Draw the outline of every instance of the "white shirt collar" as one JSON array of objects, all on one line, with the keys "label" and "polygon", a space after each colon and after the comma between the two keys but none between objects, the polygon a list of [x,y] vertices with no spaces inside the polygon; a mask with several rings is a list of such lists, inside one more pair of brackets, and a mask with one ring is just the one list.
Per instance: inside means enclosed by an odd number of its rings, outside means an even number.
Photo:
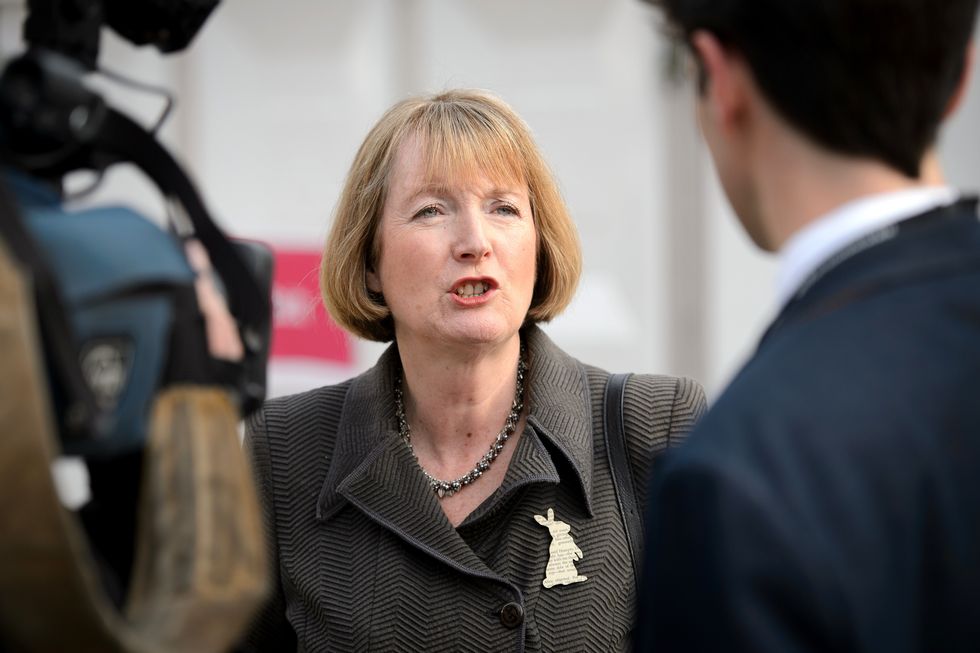
[{"label": "white shirt collar", "polygon": [[850,244],[875,231],[935,208],[953,203],[960,197],[955,189],[946,186],[940,187],[932,186],[914,188],[866,196],[846,203],[802,228],[788,240],[780,251],[776,287],[777,303],[780,308],[788,302],[808,277],[823,263]]}]

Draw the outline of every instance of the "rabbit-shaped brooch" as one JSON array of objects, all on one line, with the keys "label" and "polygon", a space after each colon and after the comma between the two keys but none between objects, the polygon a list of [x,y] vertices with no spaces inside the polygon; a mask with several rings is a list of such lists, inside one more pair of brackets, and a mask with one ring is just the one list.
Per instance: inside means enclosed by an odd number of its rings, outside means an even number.
[{"label": "rabbit-shaped brooch", "polygon": [[545,588],[549,588],[555,585],[566,585],[587,580],[586,576],[579,575],[574,562],[583,558],[582,550],[575,544],[570,533],[570,525],[564,522],[555,520],[553,509],[549,508],[547,512],[547,519],[540,515],[534,515],[535,521],[549,530],[552,539],[549,549],[549,561],[546,568],[546,576],[542,583]]}]

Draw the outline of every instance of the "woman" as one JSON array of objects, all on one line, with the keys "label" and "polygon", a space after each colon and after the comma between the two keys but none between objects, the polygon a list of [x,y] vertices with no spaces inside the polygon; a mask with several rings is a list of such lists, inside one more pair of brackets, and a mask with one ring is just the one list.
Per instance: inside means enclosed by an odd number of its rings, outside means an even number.
[{"label": "woman", "polygon": [[481,92],[451,91],[431,98],[406,100],[389,110],[367,136],[352,165],[324,252],[321,280],[325,303],[336,322],[361,337],[394,342],[373,369],[348,382],[269,402],[248,427],[247,441],[257,468],[279,580],[273,602],[257,622],[250,641],[257,650],[614,650],[627,647],[634,599],[634,575],[624,518],[616,497],[644,488],[651,459],[686,432],[705,405],[701,388],[687,379],[635,375],[625,393],[625,423],[635,488],[614,481],[604,443],[601,403],[607,373],[581,364],[560,350],[534,324],[557,316],[570,301],[580,273],[580,253],[576,234],[553,179],[522,121],[500,100]]}]

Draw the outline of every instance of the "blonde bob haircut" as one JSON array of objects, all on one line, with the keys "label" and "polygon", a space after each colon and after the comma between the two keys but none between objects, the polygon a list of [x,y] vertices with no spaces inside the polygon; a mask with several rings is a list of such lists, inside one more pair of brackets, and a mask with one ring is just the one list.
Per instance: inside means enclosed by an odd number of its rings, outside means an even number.
[{"label": "blonde bob haircut", "polygon": [[581,252],[577,234],[554,178],[531,137],[528,127],[505,102],[483,91],[452,90],[432,96],[404,100],[387,111],[368,134],[357,153],[347,177],[323,252],[320,275],[321,291],[326,308],[337,323],[358,336],[383,343],[394,339],[394,323],[383,298],[367,289],[367,271],[375,269],[380,250],[378,227],[389,187],[391,171],[400,145],[413,136],[423,147],[428,181],[465,182],[482,173],[495,181],[526,182],[538,242],[535,287],[525,323],[546,322],[560,314],[572,299],[581,272]]}]

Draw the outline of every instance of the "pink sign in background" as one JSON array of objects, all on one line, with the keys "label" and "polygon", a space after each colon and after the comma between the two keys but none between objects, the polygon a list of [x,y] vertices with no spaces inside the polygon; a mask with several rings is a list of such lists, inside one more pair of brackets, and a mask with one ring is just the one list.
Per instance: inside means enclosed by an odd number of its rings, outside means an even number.
[{"label": "pink sign in background", "polygon": [[319,279],[320,251],[274,248],[275,268],[272,293],[273,307],[273,329],[270,358],[297,358],[315,361],[348,364],[352,362],[350,336],[336,325],[325,311],[320,298]]}]

